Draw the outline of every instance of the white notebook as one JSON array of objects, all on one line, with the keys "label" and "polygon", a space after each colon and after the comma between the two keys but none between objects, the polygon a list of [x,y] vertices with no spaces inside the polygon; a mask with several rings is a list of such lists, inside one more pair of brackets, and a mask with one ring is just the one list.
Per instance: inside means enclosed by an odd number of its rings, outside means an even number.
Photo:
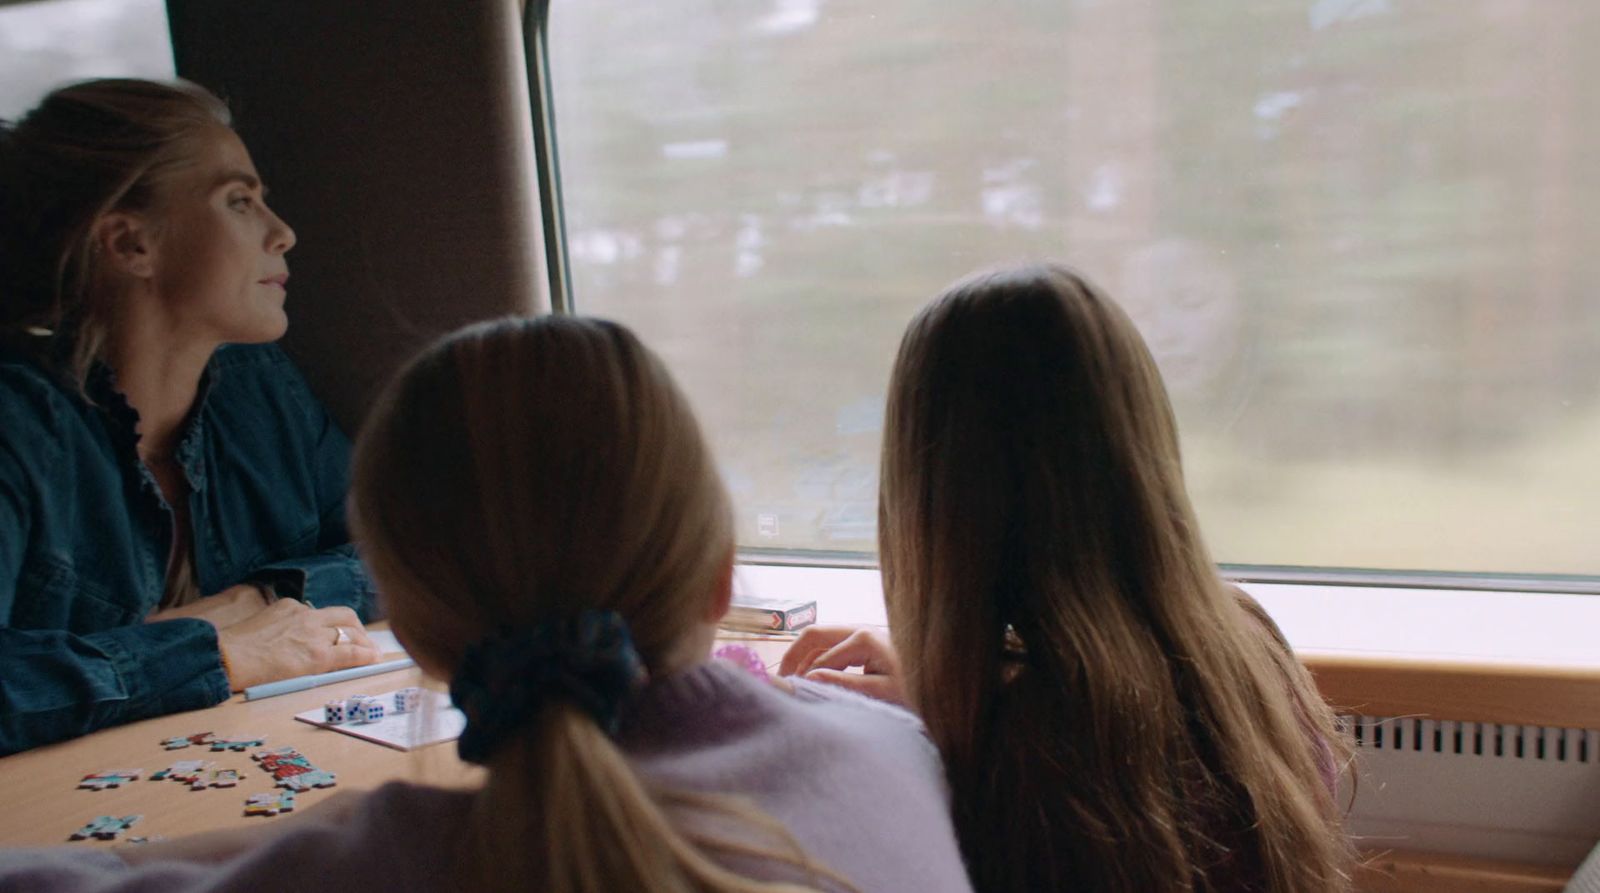
[{"label": "white notebook", "polygon": [[318,708],[295,714],[297,720],[336,731],[403,751],[457,739],[465,727],[465,716],[452,706],[446,693],[422,688],[421,706],[415,711],[402,714],[392,714],[393,691],[373,695],[385,708],[385,716],[376,722],[366,723],[349,722],[334,724],[326,723],[324,709]]}]

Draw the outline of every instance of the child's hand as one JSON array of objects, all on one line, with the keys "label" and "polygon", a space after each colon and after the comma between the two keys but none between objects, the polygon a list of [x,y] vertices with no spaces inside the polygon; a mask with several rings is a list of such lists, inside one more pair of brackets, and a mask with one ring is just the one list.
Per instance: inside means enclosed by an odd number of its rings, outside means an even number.
[{"label": "child's hand", "polygon": [[[807,679],[839,686],[883,701],[905,706],[899,661],[892,646],[878,629],[834,626],[814,626],[804,629],[782,659],[779,670],[780,675],[800,675]],[[861,667],[861,673],[845,672],[854,667]]]}]

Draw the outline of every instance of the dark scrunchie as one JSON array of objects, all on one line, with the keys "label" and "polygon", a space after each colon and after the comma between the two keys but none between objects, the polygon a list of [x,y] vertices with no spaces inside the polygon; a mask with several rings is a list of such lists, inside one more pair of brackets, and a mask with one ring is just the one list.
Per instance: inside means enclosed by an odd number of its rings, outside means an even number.
[{"label": "dark scrunchie", "polygon": [[550,702],[567,701],[583,708],[609,734],[615,733],[625,702],[648,674],[633,644],[626,621],[614,611],[586,611],[571,618],[546,623],[521,632],[496,635],[468,649],[450,685],[451,701],[466,715],[467,724],[457,744],[462,760],[481,764]]}]

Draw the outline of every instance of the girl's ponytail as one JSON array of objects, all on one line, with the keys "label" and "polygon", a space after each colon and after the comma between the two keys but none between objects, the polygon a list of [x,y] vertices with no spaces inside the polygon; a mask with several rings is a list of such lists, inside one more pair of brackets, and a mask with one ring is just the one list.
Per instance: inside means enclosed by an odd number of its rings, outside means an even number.
[{"label": "girl's ponytail", "polygon": [[[384,592],[392,627],[425,670],[452,681],[452,696],[468,718],[460,753],[489,767],[489,784],[479,793],[471,830],[482,890],[606,891],[798,891],[800,887],[745,879],[711,856],[723,853],[791,864],[797,878],[837,879],[809,862],[771,819],[736,799],[659,790],[638,775],[608,733],[644,675],[668,672],[705,617],[707,601],[727,577],[734,537],[727,498],[693,416],[660,361],[620,325],[569,317],[502,320],[464,329],[423,353],[384,391],[356,445],[351,505],[356,537]],[[726,837],[688,829],[738,827]]]}]

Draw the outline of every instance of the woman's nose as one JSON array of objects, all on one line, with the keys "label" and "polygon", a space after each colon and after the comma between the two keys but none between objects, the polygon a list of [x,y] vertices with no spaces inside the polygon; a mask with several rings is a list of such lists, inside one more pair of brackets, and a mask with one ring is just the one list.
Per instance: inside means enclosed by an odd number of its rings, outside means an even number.
[{"label": "woman's nose", "polygon": [[272,212],[273,227],[270,232],[268,246],[270,251],[275,254],[283,254],[293,248],[297,240],[294,230],[280,217]]}]

